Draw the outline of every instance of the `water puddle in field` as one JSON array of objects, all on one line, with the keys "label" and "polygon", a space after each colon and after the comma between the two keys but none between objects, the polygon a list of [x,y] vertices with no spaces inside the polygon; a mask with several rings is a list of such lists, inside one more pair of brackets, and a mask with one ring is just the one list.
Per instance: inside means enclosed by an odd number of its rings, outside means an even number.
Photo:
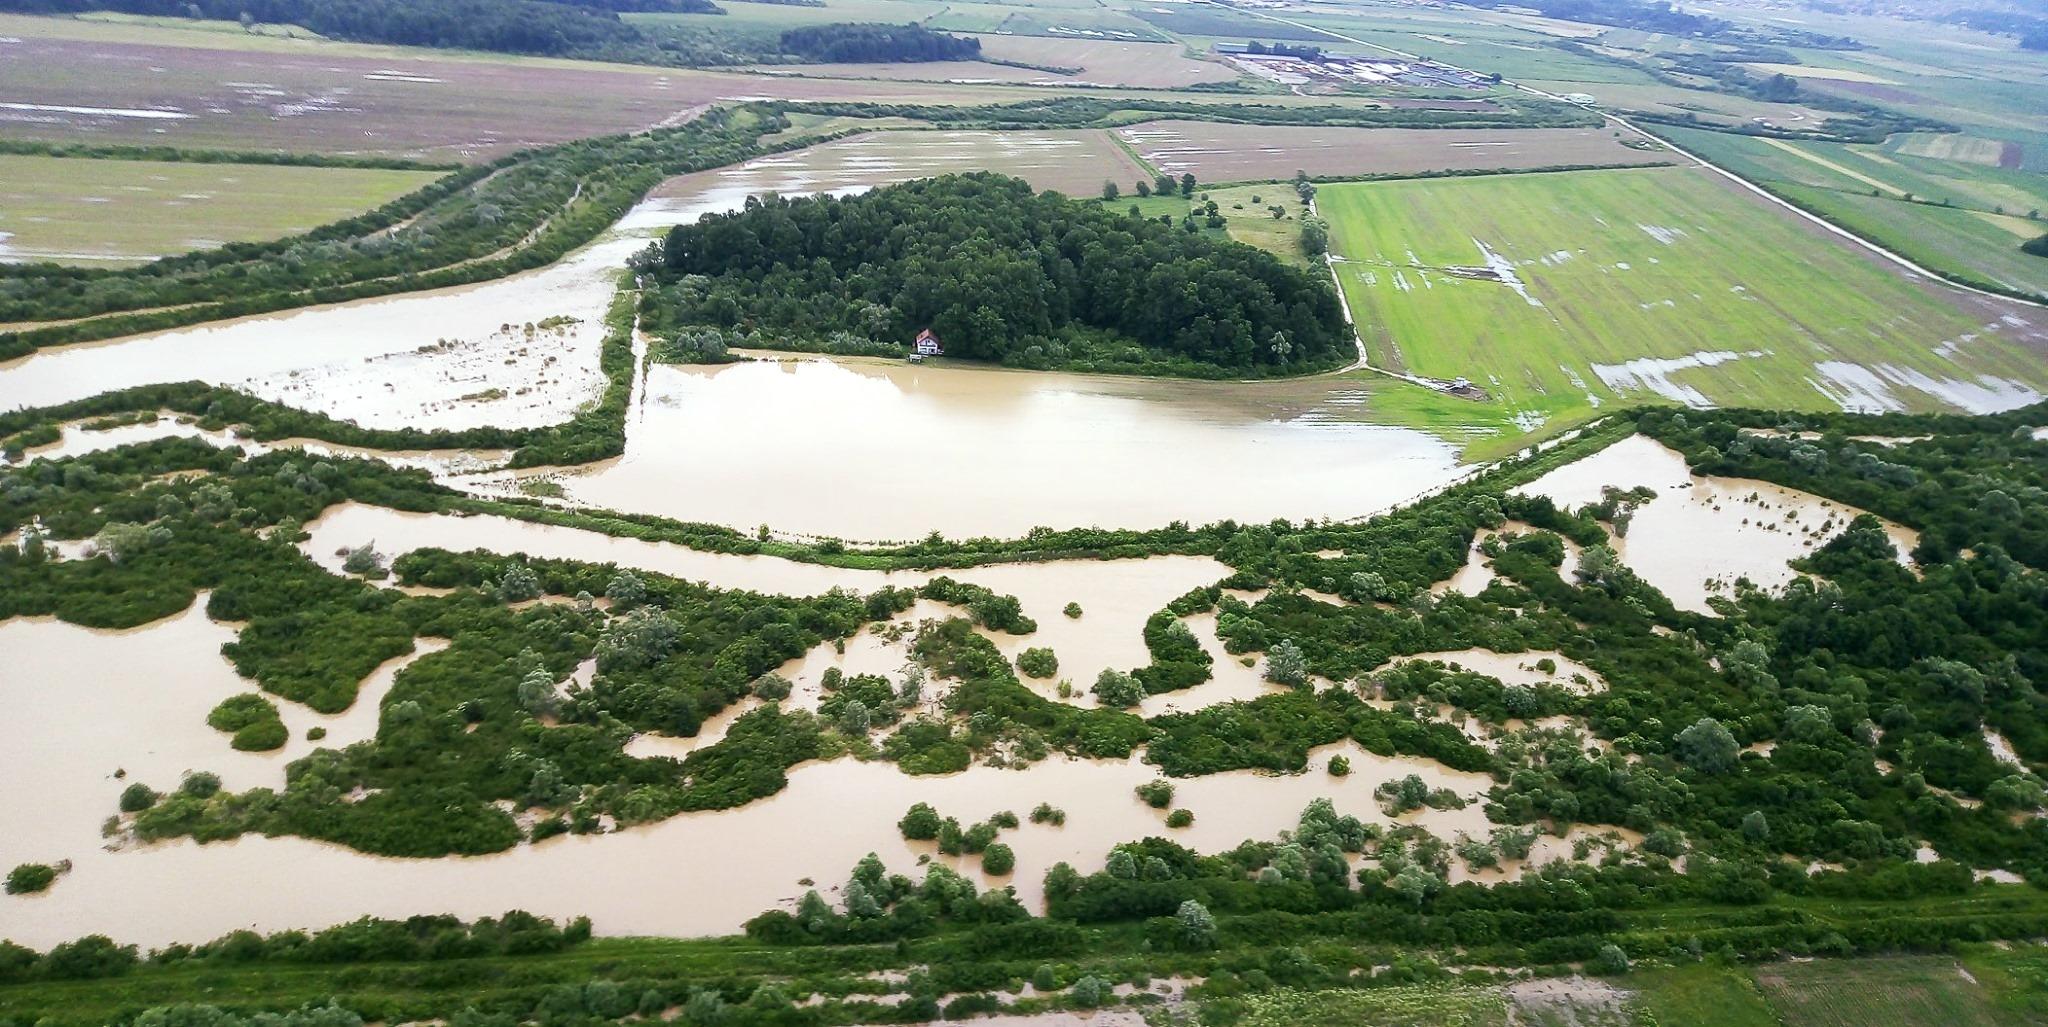
[{"label": "water puddle in field", "polygon": [[[1636,435],[1516,489],[1516,493],[1548,496],[1561,507],[1572,508],[1599,502],[1605,485],[1625,490],[1644,485],[1656,491],[1656,498],[1637,507],[1627,537],[1610,543],[1625,564],[1682,609],[1711,613],[1707,600],[1712,595],[1731,595],[1730,586],[1741,577],[1764,589],[1780,588],[1797,576],[1788,562],[1807,555],[1833,537],[1862,511],[1803,492],[1756,480],[1694,476],[1681,455],[1646,436]],[[1902,559],[1919,541],[1914,531],[1888,522],[1884,525]]]},{"label": "water puddle in field", "polygon": [[[72,860],[73,870],[42,896],[1,899],[10,938],[39,948],[95,931],[144,945],[210,938],[244,926],[264,931],[324,926],[364,915],[400,917],[431,909],[470,918],[521,908],[552,917],[592,916],[601,934],[690,935],[728,933],[762,909],[795,902],[809,877],[831,887],[867,852],[878,852],[892,869],[914,874],[918,856],[932,855],[987,884],[1014,884],[1027,905],[1039,906],[1044,872],[1061,859],[1086,872],[1098,869],[1112,844],[1163,834],[1202,851],[1224,850],[1247,838],[1274,838],[1317,796],[1373,823],[1419,823],[1446,839],[1489,830],[1480,805],[1387,818],[1371,794],[1380,783],[1413,773],[1472,799],[1491,781],[1420,760],[1379,758],[1348,742],[1318,749],[1302,776],[1269,776],[1242,771],[1177,781],[1174,805],[1196,813],[1192,827],[1171,831],[1132,791],[1157,773],[1142,762],[1050,759],[1025,769],[975,768],[953,775],[913,779],[887,763],[843,760],[797,766],[782,793],[735,810],[695,813],[609,835],[569,836],[491,856],[421,860],[374,857],[306,839],[251,837],[206,845],[182,841],[107,849],[98,829],[128,782],[168,789],[186,769],[212,769],[233,789],[277,785],[285,759],[303,753],[303,729],[319,719],[285,705],[295,742],[280,755],[237,754],[203,719],[219,699],[250,689],[217,653],[233,629],[211,623],[199,608],[131,632],[95,632],[41,618],[0,623],[0,643],[10,655],[0,670],[0,694],[17,713],[0,721],[0,746],[22,757],[0,806],[0,862]],[[1003,809],[1023,815],[1043,801],[1066,811],[1065,827],[1026,824],[1001,836],[1018,854],[1015,874],[990,882],[973,857],[954,859],[902,839],[894,823],[917,800],[971,823]],[[1352,774],[1333,778],[1321,768],[1338,753],[1352,761]],[[372,703],[389,666],[374,675],[360,703]],[[356,734],[336,725],[329,738]]]},{"label": "water puddle in field", "polygon": [[1845,411],[1874,413],[1903,411],[1925,405],[1908,399],[1914,392],[1949,407],[1973,414],[1997,413],[2037,403],[2043,395],[2024,383],[1991,375],[1979,375],[1972,378],[1941,378],[1913,368],[1887,364],[1867,366],[1842,361],[1823,361],[1813,365],[1818,378],[1808,378],[1808,383]]}]

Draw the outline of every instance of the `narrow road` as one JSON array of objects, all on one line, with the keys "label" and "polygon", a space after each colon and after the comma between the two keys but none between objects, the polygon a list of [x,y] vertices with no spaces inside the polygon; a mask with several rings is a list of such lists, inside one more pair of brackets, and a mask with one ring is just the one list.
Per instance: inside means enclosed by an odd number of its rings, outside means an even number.
[{"label": "narrow road", "polygon": [[[1698,166],[1719,175],[1775,205],[1910,272],[1950,288],[1998,300],[2048,310],[2048,302],[2014,297],[1969,285],[1922,266],[1903,255],[1807,211],[1743,177],[1642,128],[1622,116],[1589,104],[1575,103],[1557,94],[1502,78],[1501,84],[1539,98],[1577,106],[1601,116],[1604,120],[1693,161]],[[1316,33],[1412,61],[1427,61],[1456,70],[1477,73],[1446,61],[1417,55],[1317,26],[1273,15],[1221,4],[1211,0],[1196,0],[1238,13]]]}]

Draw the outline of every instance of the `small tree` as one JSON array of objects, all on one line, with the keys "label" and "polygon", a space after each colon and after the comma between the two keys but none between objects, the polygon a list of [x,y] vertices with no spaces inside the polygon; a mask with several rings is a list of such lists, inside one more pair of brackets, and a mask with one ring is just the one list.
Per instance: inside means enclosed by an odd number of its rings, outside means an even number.
[{"label": "small tree", "polygon": [[1054,676],[1058,670],[1058,661],[1055,654],[1050,648],[1039,647],[1025,649],[1019,656],[1017,662],[1018,669],[1028,677],[1044,679]]},{"label": "small tree", "polygon": [[1175,915],[1177,940],[1181,946],[1190,949],[1207,949],[1215,946],[1217,930],[1214,918],[1206,908],[1193,898],[1182,902]]},{"label": "small tree", "polygon": [[1110,992],[1110,986],[1101,978],[1092,975],[1083,977],[1074,984],[1068,993],[1074,1005],[1083,1008],[1095,1008],[1101,1005]]},{"label": "small tree", "polygon": [[1135,186],[1135,193],[1141,198],[1150,196],[1152,192],[1151,183],[1140,179]]},{"label": "small tree", "polygon": [[983,852],[981,861],[983,872],[991,876],[1004,876],[1011,873],[1015,866],[1015,856],[1013,851],[1008,845],[1001,843],[992,843]]},{"label": "small tree", "polygon": [[843,706],[838,722],[839,729],[848,734],[865,736],[872,727],[872,712],[865,702],[857,699],[851,699]]},{"label": "small tree", "polygon": [[1104,201],[1114,201],[1119,197],[1120,193],[1118,185],[1113,181],[1106,180],[1102,185],[1101,196]]},{"label": "small tree", "polygon": [[1610,943],[1601,947],[1589,967],[1594,973],[1604,975],[1618,975],[1627,973],[1631,965],[1628,956],[1618,945]]},{"label": "small tree", "polygon": [[1767,818],[1761,810],[1754,810],[1745,816],[1741,823],[1741,831],[1745,839],[1754,842],[1761,842],[1768,838],[1770,831]]},{"label": "small tree", "polygon": [[1148,805],[1155,809],[1164,809],[1171,805],[1175,790],[1171,783],[1162,779],[1135,786],[1134,792]]},{"label": "small tree", "polygon": [[522,602],[538,598],[542,593],[537,575],[523,563],[513,562],[505,567],[495,587],[496,596],[503,602],[512,603]]},{"label": "small tree", "polygon": [[1182,174],[1179,180],[1179,189],[1181,194],[1185,199],[1193,196],[1196,184],[1196,179],[1192,172]]},{"label": "small tree", "polygon": [[925,803],[920,802],[911,806],[898,824],[902,836],[907,840],[932,840],[937,838],[942,824],[942,819],[933,807]]},{"label": "small tree", "polygon": [[373,540],[348,551],[342,565],[342,570],[346,573],[357,575],[372,579],[384,579],[388,574],[386,557],[375,550]]},{"label": "small tree", "polygon": [[1674,737],[1675,753],[1680,761],[1703,773],[1722,774],[1735,770],[1739,764],[1740,745],[1724,725],[1710,717],[1703,717]]},{"label": "small tree", "polygon": [[139,782],[129,784],[120,796],[119,807],[123,812],[134,813],[148,809],[155,805],[159,798],[158,792]]},{"label": "small tree", "polygon": [[631,570],[621,570],[611,580],[606,587],[605,594],[615,607],[623,611],[639,605],[646,601],[648,593],[644,581]]},{"label": "small tree", "polygon": [[1122,709],[1136,706],[1144,699],[1146,692],[1143,685],[1132,674],[1112,669],[1103,669],[1091,690],[1103,707]]},{"label": "small tree", "polygon": [[1309,671],[1306,658],[1301,649],[1291,640],[1283,639],[1268,650],[1264,675],[1267,681],[1293,688],[1299,689],[1309,685]]},{"label": "small tree", "polygon": [[518,686],[517,693],[520,705],[535,717],[553,716],[559,711],[559,698],[553,677],[543,668],[535,668],[527,673]]},{"label": "small tree", "polygon": [[774,672],[767,672],[756,679],[751,690],[755,696],[769,702],[778,702],[791,694],[793,686],[788,679]]},{"label": "small tree", "polygon": [[1175,829],[1181,829],[1191,826],[1194,821],[1195,817],[1191,810],[1184,808],[1178,808],[1171,811],[1165,819],[1166,826]]}]

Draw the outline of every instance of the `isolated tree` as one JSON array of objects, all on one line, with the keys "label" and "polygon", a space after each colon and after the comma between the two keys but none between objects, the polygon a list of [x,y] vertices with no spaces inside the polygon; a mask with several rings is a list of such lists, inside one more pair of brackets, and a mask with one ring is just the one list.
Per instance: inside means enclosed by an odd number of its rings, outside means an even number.
[{"label": "isolated tree", "polygon": [[358,575],[374,579],[384,578],[388,574],[385,556],[376,551],[373,540],[350,550],[343,561],[342,570],[346,573]]},{"label": "isolated tree", "polygon": [[1196,179],[1192,172],[1182,174],[1179,180],[1179,191],[1184,198],[1192,198],[1196,184]]},{"label": "isolated tree", "polygon": [[1119,187],[1115,181],[1104,180],[1101,191],[1101,196],[1104,201],[1114,201],[1119,197],[1120,193]]},{"label": "isolated tree", "polygon": [[926,803],[919,802],[911,806],[898,824],[902,836],[907,840],[932,840],[938,836],[942,821],[935,809]]},{"label": "isolated tree", "polygon": [[1151,183],[1141,180],[1136,183],[1135,188],[1136,195],[1140,197],[1149,197],[1152,192]]}]

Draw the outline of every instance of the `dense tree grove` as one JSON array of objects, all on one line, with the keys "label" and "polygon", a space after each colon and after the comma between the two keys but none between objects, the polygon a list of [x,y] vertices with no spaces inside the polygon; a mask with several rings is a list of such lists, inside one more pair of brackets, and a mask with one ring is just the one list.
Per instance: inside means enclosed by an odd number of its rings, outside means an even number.
[{"label": "dense tree grove", "polygon": [[643,303],[643,323],[658,331],[699,323],[808,339],[837,331],[904,345],[924,327],[936,332],[949,356],[1030,366],[1157,367],[1262,374],[1323,368],[1349,358],[1354,346],[1328,282],[1249,246],[1193,235],[1050,193],[1035,195],[1023,181],[979,173],[918,181],[844,199],[750,200],[745,210],[672,229],[664,245],[665,270]]},{"label": "dense tree grove", "polygon": [[806,26],[783,31],[779,37],[779,48],[784,52],[821,62],[875,63],[890,62],[968,61],[979,59],[981,50],[980,40],[931,30],[915,23],[900,25],[862,23]]}]

